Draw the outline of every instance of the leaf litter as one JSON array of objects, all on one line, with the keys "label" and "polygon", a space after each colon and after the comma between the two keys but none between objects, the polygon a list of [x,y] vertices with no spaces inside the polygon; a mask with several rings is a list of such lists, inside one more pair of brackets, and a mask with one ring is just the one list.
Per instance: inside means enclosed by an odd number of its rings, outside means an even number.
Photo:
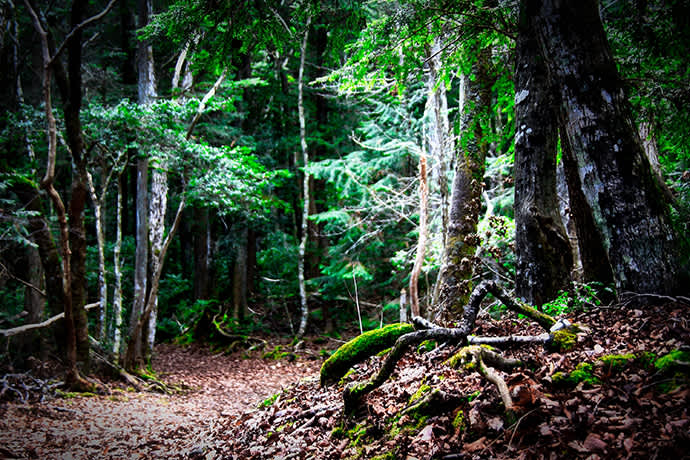
[{"label": "leaf litter", "polygon": [[[507,416],[496,387],[471,370],[456,371],[443,363],[455,350],[444,345],[430,351],[408,351],[386,383],[366,397],[356,414],[343,415],[342,389],[345,383],[363,381],[377,372],[384,358],[376,356],[358,365],[338,384],[321,388],[318,378],[319,361],[313,355],[300,355],[294,362],[241,358],[237,355],[217,355],[198,347],[184,349],[168,345],[160,346],[153,366],[166,382],[182,383],[191,389],[182,394],[166,395],[113,390],[110,395],[0,404],[0,458],[56,458],[321,459],[541,459],[580,458],[585,459],[690,458],[690,428],[688,372],[686,366],[668,371],[653,365],[661,357],[676,350],[690,351],[690,327],[685,303],[669,302],[644,307],[622,306],[596,307],[567,317],[572,322],[588,326],[572,351],[554,354],[537,345],[505,347],[504,356],[521,359],[526,365],[504,375],[516,410]],[[523,319],[505,318],[497,321],[486,315],[477,320],[476,335],[538,334],[539,330]],[[412,411],[412,402],[433,391],[440,391],[453,407],[422,414]]]}]

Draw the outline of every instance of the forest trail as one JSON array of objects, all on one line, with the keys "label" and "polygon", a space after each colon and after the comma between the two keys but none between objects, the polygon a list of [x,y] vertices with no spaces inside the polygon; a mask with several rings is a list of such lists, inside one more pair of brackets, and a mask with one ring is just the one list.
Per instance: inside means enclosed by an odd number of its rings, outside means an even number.
[{"label": "forest trail", "polygon": [[300,358],[293,362],[255,358],[245,359],[238,355],[215,354],[200,347],[185,348],[164,344],[157,347],[153,367],[165,383],[179,385],[190,388],[180,394],[165,395],[157,393],[114,390],[110,395],[66,398],[46,398],[45,402],[28,404],[10,403],[0,405],[0,458],[80,459],[95,458],[103,459],[166,458],[190,458],[206,450],[204,446],[212,440],[216,429],[243,413],[257,407],[261,401],[285,387],[305,377],[317,375],[320,361]]}]

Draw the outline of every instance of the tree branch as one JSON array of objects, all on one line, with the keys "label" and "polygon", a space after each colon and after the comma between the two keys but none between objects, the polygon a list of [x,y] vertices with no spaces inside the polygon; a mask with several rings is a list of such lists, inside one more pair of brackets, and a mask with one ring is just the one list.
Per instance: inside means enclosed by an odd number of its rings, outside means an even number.
[{"label": "tree branch", "polygon": [[59,56],[72,38],[75,34],[92,23],[101,19],[110,11],[117,1],[118,0],[110,0],[110,1],[103,10],[99,13],[85,20],[72,29],[57,49],[57,50],[49,61],[47,65],[52,65],[53,63]]}]

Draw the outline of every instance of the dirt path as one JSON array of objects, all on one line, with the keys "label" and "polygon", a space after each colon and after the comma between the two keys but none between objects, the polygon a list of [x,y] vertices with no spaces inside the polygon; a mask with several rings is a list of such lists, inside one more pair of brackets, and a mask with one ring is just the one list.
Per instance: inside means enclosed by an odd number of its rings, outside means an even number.
[{"label": "dirt path", "polygon": [[207,444],[213,441],[215,431],[220,425],[229,423],[241,413],[256,407],[262,400],[304,377],[315,376],[318,371],[319,360],[274,361],[216,354],[197,348],[184,349],[168,345],[158,347],[153,366],[165,382],[188,385],[191,389],[184,394],[166,395],[150,393],[138,393],[116,390],[111,395],[73,398],[51,398],[41,403],[28,404],[0,403],[0,458],[80,459],[191,458],[204,451]]}]

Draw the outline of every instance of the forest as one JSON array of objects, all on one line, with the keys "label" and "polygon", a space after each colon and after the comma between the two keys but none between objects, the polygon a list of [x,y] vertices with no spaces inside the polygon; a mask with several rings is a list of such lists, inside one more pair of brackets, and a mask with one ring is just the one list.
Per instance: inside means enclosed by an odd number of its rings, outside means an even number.
[{"label": "forest", "polygon": [[[690,1],[684,0],[70,0],[0,0],[0,355],[0,457],[9,458],[215,458],[687,458],[690,381],[690,81]],[[132,426],[131,442],[83,426],[98,419],[103,426]],[[154,423],[145,416],[163,403],[158,398],[171,398]],[[39,439],[25,434],[53,429]]]}]

